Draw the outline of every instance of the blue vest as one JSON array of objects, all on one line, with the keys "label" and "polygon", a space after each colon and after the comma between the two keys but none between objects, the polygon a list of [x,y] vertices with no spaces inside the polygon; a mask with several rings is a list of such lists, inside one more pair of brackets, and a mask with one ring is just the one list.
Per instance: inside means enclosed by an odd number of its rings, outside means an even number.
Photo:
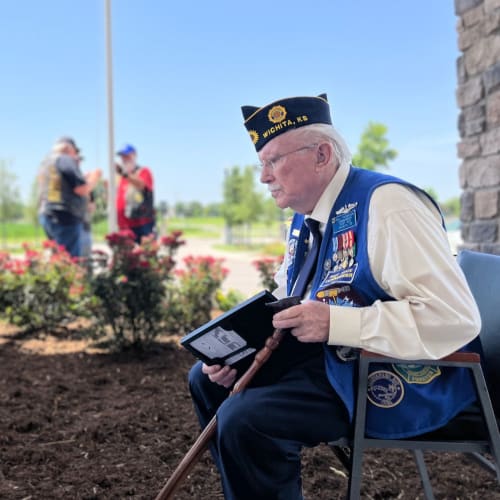
[{"label": "blue vest", "polygon": [[[379,364],[371,365],[368,383],[368,397],[366,431],[369,436],[384,438],[399,438],[413,436],[431,431],[442,426],[476,399],[472,381],[468,370],[411,364]],[[394,300],[377,284],[370,270],[367,249],[367,229],[369,201],[374,190],[383,184],[398,183],[419,191],[416,187],[392,176],[351,167],[347,180],[332,209],[325,229],[315,276],[312,281],[311,299],[319,300],[332,305],[352,307],[369,306],[377,300],[385,301]],[[352,421],[355,403],[358,349],[324,344],[327,376],[332,386],[343,401]],[[288,295],[291,290],[307,251],[308,230],[303,223],[304,215],[294,214],[288,244]],[[472,349],[471,343],[466,350],[477,350],[477,338]]]}]

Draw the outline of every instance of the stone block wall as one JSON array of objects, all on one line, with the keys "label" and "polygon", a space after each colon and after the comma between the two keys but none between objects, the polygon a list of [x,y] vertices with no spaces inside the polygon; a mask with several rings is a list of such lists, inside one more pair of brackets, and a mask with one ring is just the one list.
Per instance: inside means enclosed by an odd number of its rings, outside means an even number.
[{"label": "stone block wall", "polygon": [[457,61],[457,75],[458,83],[456,97],[460,112],[458,122],[460,141],[457,146],[458,155],[461,160],[459,171],[460,185],[462,189],[461,202],[461,216],[463,245],[460,247],[500,255],[500,0],[455,0],[455,12],[457,16],[458,47],[461,53]]}]

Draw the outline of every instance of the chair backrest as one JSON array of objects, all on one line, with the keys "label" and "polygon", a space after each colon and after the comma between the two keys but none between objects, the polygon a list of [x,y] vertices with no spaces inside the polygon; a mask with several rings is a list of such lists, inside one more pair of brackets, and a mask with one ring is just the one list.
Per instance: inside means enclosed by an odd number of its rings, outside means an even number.
[{"label": "chair backrest", "polygon": [[490,395],[496,415],[500,418],[500,256],[468,250],[462,250],[458,253],[457,260],[462,269],[479,309],[482,322],[480,334],[480,339],[483,350],[483,355],[485,374]]}]

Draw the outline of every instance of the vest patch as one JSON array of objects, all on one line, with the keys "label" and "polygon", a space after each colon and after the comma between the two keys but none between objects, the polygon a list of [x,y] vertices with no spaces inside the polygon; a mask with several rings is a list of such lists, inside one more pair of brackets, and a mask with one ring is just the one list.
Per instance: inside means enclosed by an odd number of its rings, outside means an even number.
[{"label": "vest patch", "polygon": [[334,284],[351,284],[355,278],[356,272],[358,268],[358,264],[356,263],[351,267],[346,269],[342,269],[338,271],[329,271],[321,283],[319,287],[326,287],[330,286]]},{"label": "vest patch", "polygon": [[374,405],[381,408],[391,408],[397,406],[402,400],[404,396],[404,387],[400,378],[390,371],[382,370],[371,372],[368,378],[367,396],[369,401]]},{"label": "vest patch", "polygon": [[341,361],[346,362],[353,361],[359,358],[359,353],[360,349],[358,348],[354,348],[346,346],[340,346],[336,348],[336,353],[338,357]]},{"label": "vest patch", "polygon": [[343,232],[349,229],[353,228],[357,225],[357,221],[356,208],[358,204],[357,202],[353,203],[349,203],[336,212],[336,216],[332,219],[333,227],[333,233],[336,234]]},{"label": "vest patch", "polygon": [[288,245],[288,255],[293,258],[294,257],[296,253],[297,243],[297,239],[293,238],[295,239],[290,239]]},{"label": "vest patch", "polygon": [[392,367],[408,384],[428,384],[435,378],[441,375],[441,371],[439,367],[427,365],[409,364],[393,364]]}]

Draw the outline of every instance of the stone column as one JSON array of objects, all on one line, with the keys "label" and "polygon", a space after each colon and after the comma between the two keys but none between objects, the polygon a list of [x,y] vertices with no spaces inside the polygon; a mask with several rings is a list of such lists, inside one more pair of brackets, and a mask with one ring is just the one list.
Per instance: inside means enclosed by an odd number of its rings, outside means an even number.
[{"label": "stone column", "polygon": [[458,45],[461,53],[457,61],[457,70],[458,84],[456,96],[460,112],[458,122],[460,141],[457,146],[458,155],[462,162],[459,169],[460,185],[463,191],[461,197],[462,247],[489,253],[500,254],[500,45],[500,0],[455,0],[455,12],[457,16]]}]

